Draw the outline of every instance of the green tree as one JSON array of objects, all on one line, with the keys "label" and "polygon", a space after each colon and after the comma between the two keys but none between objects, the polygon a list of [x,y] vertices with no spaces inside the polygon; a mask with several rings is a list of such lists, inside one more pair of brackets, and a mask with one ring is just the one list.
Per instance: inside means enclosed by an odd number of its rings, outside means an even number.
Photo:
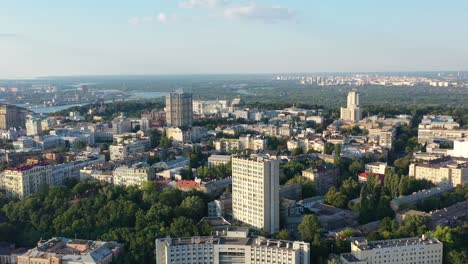
[{"label": "green tree", "polygon": [[190,219],[183,216],[173,219],[175,220],[171,223],[169,233],[174,237],[189,237],[193,236],[198,235],[198,230],[194,221]]},{"label": "green tree", "polygon": [[291,238],[289,232],[286,230],[282,229],[277,235],[276,238],[282,240],[290,240]]},{"label": "green tree", "polygon": [[338,191],[337,191],[336,187],[332,186],[326,194],[325,197],[325,202],[330,205],[341,208],[345,208],[347,204],[346,196],[342,193]]},{"label": "green tree", "polygon": [[298,230],[302,240],[309,242],[313,245],[316,246],[320,245],[321,242],[322,232],[321,226],[319,221],[317,217],[316,216],[311,214],[312,215],[306,215],[301,222],[298,227]]}]

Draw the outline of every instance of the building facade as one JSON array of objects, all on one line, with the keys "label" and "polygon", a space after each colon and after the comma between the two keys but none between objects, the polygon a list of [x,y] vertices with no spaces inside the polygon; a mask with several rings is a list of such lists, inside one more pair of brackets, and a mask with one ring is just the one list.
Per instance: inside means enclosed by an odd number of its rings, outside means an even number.
[{"label": "building facade", "polygon": [[264,264],[274,263],[291,264],[310,264],[310,247],[309,243],[297,241],[276,240],[267,238],[249,235],[248,229],[238,228],[228,228],[226,231],[212,233],[212,236],[184,238],[162,238],[156,240],[156,264],[196,264],[221,264],[228,263],[249,264],[253,263]]},{"label": "building facade", "polygon": [[362,116],[362,112],[360,108],[360,106],[359,93],[355,90],[353,90],[348,93],[347,100],[347,107],[342,107],[340,113],[341,113],[340,118],[341,119],[346,121],[357,122],[361,120]]},{"label": "building facade", "polygon": [[268,233],[275,233],[279,231],[279,160],[272,160],[261,158],[232,157],[232,176],[233,218],[250,225],[257,229],[261,229]]},{"label": "building facade", "polygon": [[413,176],[417,179],[425,179],[430,181],[437,185],[444,184],[448,184],[452,186],[457,186],[459,185],[464,186],[468,184],[468,158],[459,158],[443,157],[438,159],[432,160],[427,162],[411,164],[409,168],[409,175]]},{"label": "building facade", "polygon": [[146,163],[140,163],[135,164],[130,167],[126,166],[122,166],[115,169],[113,173],[113,183],[116,185],[129,186],[133,185],[137,186],[141,186],[143,182],[148,181],[154,178],[155,174],[153,169]]},{"label": "building facade", "polygon": [[0,129],[8,129],[14,127],[24,127],[25,125],[26,111],[19,108],[13,105],[1,104],[0,105]]},{"label": "building facade", "polygon": [[351,253],[341,254],[340,259],[341,263],[346,264],[402,264],[413,264],[417,263],[432,264],[442,264],[443,254],[443,243],[434,238],[427,237],[424,235],[420,237],[375,241],[368,241],[364,239],[358,239],[351,242]]},{"label": "building facade", "polygon": [[192,93],[185,93],[180,91],[172,93],[166,96],[166,122],[168,127],[176,127],[191,126],[193,119],[193,114]]}]

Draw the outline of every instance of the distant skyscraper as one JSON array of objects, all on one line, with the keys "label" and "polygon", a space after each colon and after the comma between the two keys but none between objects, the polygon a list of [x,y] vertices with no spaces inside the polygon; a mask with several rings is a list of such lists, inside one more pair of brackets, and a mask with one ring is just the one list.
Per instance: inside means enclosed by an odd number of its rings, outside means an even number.
[{"label": "distant skyscraper", "polygon": [[271,234],[279,231],[279,160],[272,160],[261,158],[254,158],[232,157],[232,197],[233,215],[235,219],[250,225],[257,229],[262,229],[266,232]]},{"label": "distant skyscraper", "polygon": [[341,107],[341,119],[347,121],[358,122],[362,117],[362,112],[360,108],[360,106],[359,93],[355,90],[353,90],[348,93],[347,102],[347,107],[345,108]]},{"label": "distant skyscraper", "polygon": [[166,121],[168,127],[175,127],[192,126],[193,116],[192,93],[185,93],[181,91],[177,91],[166,96]]},{"label": "distant skyscraper", "polygon": [[8,129],[14,127],[24,127],[25,123],[26,111],[15,106],[14,105],[0,104],[0,129]]}]

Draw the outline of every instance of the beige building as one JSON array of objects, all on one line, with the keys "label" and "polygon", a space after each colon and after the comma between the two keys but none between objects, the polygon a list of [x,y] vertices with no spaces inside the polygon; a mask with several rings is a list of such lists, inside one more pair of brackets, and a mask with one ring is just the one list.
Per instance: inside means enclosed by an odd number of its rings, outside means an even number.
[{"label": "beige building", "polygon": [[229,139],[224,138],[217,140],[215,143],[215,150],[220,153],[228,153],[233,152],[240,149],[240,146],[239,139]]},{"label": "beige building", "polygon": [[239,137],[239,148],[242,149],[246,149],[251,150],[255,152],[263,150],[266,148],[267,142],[266,138],[265,138],[261,136],[253,136],[249,134],[250,135],[244,135]]},{"label": "beige building", "polygon": [[212,156],[208,157],[208,168],[219,165],[226,165],[230,163],[231,161],[231,156],[229,155],[210,155]]},{"label": "beige building", "polygon": [[461,140],[467,137],[468,137],[468,129],[442,129],[438,128],[434,129],[430,128],[418,128],[418,143],[423,144],[430,143],[437,139],[454,140]]},{"label": "beige building", "polygon": [[140,163],[135,164],[130,167],[126,166],[122,166],[115,169],[113,173],[113,182],[115,185],[130,186],[132,185],[139,186],[144,182],[153,179],[155,175],[154,170],[146,163]]},{"label": "beige building", "polygon": [[347,121],[356,122],[360,121],[362,117],[362,112],[360,108],[360,106],[359,93],[355,90],[353,90],[348,93],[347,100],[347,107],[342,107],[340,113],[340,119]]},{"label": "beige building", "polygon": [[256,263],[261,264],[279,263],[284,264],[310,264],[310,244],[304,242],[269,239],[262,237],[250,235],[248,229],[231,227],[224,231],[214,232],[211,236],[199,237],[177,238],[164,238],[156,239],[156,264],[167,264],[171,263],[184,264],[222,264],[227,263],[252,264]]},{"label": "beige building", "polygon": [[442,264],[443,258],[443,243],[434,238],[427,237],[424,235],[420,237],[406,238],[389,240],[373,241],[368,241],[365,239],[351,241],[351,253],[341,254],[340,259],[341,263],[346,264],[423,264]]},{"label": "beige building", "polygon": [[318,166],[311,168],[302,171],[302,176],[307,178],[314,182],[316,190],[319,195],[323,195],[327,193],[329,189],[335,184],[339,174],[339,169],[330,164],[325,165],[327,166]]},{"label": "beige building", "polygon": [[270,160],[263,158],[254,158],[232,157],[232,186],[233,208],[233,218],[250,225],[257,229],[261,229],[270,234],[279,232],[279,160]]},{"label": "beige building", "polygon": [[420,163],[414,163],[410,165],[409,170],[409,175],[413,176],[417,179],[425,179],[430,181],[436,184],[449,184],[453,186],[461,185],[464,186],[468,184],[468,159],[464,158],[459,158],[443,157],[438,159],[437,159],[426,162]]},{"label": "beige building", "polygon": [[1,104],[0,105],[0,129],[8,129],[14,127],[24,127],[25,125],[26,111],[19,108],[13,105]]},{"label": "beige building", "polygon": [[170,93],[170,94],[166,96],[166,109],[165,107],[166,115],[166,122],[168,127],[178,127],[191,126],[193,119],[193,112],[192,93],[185,93],[181,91]]}]

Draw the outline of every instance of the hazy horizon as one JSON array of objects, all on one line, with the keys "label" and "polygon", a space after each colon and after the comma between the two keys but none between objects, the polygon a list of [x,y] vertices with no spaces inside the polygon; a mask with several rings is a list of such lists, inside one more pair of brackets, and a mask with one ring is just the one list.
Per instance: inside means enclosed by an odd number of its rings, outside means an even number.
[{"label": "hazy horizon", "polygon": [[164,1],[136,0],[131,2],[104,0],[63,1],[55,0],[44,1],[21,0],[0,3],[0,9],[5,10],[0,16],[0,56],[3,60],[0,66],[0,79],[26,79],[44,77],[122,75],[168,75],[247,74],[355,72],[415,72],[468,71],[468,17],[464,14],[468,7],[468,2],[456,0],[441,1],[429,0],[379,2],[364,0],[342,2],[324,1],[278,1],[190,0]]}]

